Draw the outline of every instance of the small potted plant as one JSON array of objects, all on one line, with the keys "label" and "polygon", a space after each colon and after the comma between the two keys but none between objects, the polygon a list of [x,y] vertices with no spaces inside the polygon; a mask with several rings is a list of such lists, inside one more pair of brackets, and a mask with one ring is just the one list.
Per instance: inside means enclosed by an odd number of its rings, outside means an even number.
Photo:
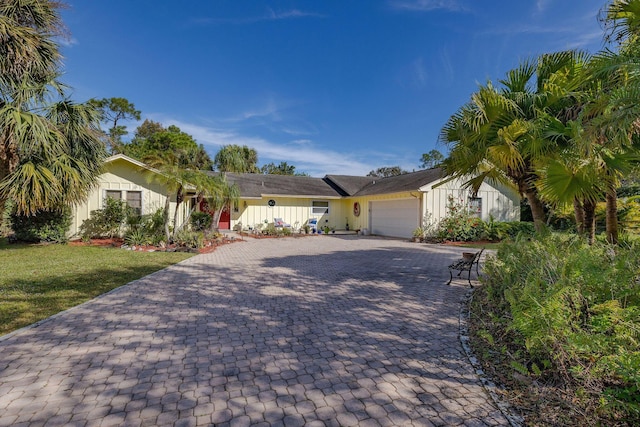
[{"label": "small potted plant", "polygon": [[331,230],[329,226],[327,225],[326,224],[323,228],[323,232],[328,235]]}]

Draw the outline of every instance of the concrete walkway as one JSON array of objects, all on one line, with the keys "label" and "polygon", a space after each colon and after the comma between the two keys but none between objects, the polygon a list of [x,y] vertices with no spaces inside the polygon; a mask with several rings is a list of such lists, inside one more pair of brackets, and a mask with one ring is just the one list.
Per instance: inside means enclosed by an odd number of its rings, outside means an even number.
[{"label": "concrete walkway", "polygon": [[316,236],[301,238],[251,240],[224,246],[210,254],[200,255],[151,275],[0,341],[0,426],[24,426],[56,425],[89,426],[125,425],[316,426],[507,425],[507,421],[493,405],[465,357],[458,338],[459,302],[467,289],[463,279],[445,287],[448,275],[447,265],[461,254],[459,248],[421,245],[369,237]]}]

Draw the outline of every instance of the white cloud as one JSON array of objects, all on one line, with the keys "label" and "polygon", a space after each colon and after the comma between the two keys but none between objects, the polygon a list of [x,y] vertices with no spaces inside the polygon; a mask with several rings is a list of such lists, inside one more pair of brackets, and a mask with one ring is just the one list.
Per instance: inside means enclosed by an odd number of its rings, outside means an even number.
[{"label": "white cloud", "polygon": [[326,15],[314,12],[304,11],[297,9],[282,11],[276,11],[270,8],[267,8],[266,13],[259,16],[253,16],[238,18],[198,18],[191,21],[196,24],[234,24],[239,25],[246,24],[250,24],[267,21],[276,21],[306,18],[326,18]]},{"label": "white cloud", "polygon": [[79,42],[76,38],[70,37],[58,37],[56,40],[59,44],[63,46],[68,47],[74,46],[79,44]]},{"label": "white cloud", "polygon": [[441,9],[452,11],[462,11],[466,9],[456,0],[390,0],[389,2],[392,8],[402,10],[424,12]]},{"label": "white cloud", "polygon": [[340,153],[320,147],[311,140],[296,140],[284,143],[274,142],[261,137],[243,135],[239,131],[215,127],[206,126],[167,118],[161,115],[153,115],[152,119],[160,122],[165,126],[173,125],[177,126],[183,131],[193,136],[198,143],[204,145],[212,156],[224,145],[246,145],[255,149],[258,153],[261,164],[271,162],[277,163],[284,161],[294,165],[299,172],[306,172],[313,176],[323,176],[327,174],[365,175],[371,170],[379,167],[375,156],[368,156],[367,160],[374,164],[362,162],[355,154]]},{"label": "white cloud", "polygon": [[412,65],[414,82],[418,87],[423,87],[426,85],[428,76],[427,72],[425,68],[424,61],[422,56],[414,61]]},{"label": "white cloud", "polygon": [[552,0],[537,0],[536,3],[536,7],[538,12],[544,12],[548,7]]},{"label": "white cloud", "polygon": [[262,16],[262,20],[280,20],[300,18],[311,17],[315,17],[322,18],[326,16],[313,12],[309,12],[303,11],[296,9],[291,10],[282,12],[277,12],[269,8],[268,10],[268,14],[263,17]]}]

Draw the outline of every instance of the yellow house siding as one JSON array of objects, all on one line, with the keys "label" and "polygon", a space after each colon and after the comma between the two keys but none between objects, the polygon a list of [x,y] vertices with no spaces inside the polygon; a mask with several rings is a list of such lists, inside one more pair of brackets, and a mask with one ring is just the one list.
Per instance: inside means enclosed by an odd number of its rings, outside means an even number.
[{"label": "yellow house siding", "polygon": [[[106,190],[137,191],[142,192],[142,214],[149,214],[164,206],[166,198],[166,191],[163,185],[158,181],[153,179],[155,172],[142,168],[123,159],[116,159],[106,165],[105,171],[98,179],[98,185],[89,195],[86,202],[75,207],[71,227],[69,233],[71,237],[78,234],[82,222],[90,217],[91,211],[103,208]],[[188,203],[184,203],[179,210],[178,225],[180,225],[186,216]],[[175,209],[175,196],[173,194],[170,209],[170,217],[172,220]]]},{"label": "yellow house siding", "polygon": [[[254,227],[259,224],[270,223],[274,222],[274,218],[281,218],[287,223],[296,228],[303,226],[310,218],[317,218],[320,226],[326,225],[340,229],[344,229],[345,217],[342,200],[338,199],[277,197],[264,197],[261,199],[240,199],[237,212],[232,211],[231,216],[231,228],[240,226],[245,229],[248,227]],[[325,214],[321,215],[312,213],[312,201],[325,201],[329,202],[329,214]],[[272,208],[267,202],[272,199],[277,203]]]},{"label": "yellow house siding", "polygon": [[[519,196],[515,190],[505,187],[494,186],[483,182],[476,196],[482,200],[481,213],[481,218],[486,221],[492,216],[496,221],[518,221],[520,218],[520,213]],[[451,195],[457,203],[466,204],[470,195],[470,190],[462,188],[463,181],[459,180],[454,180],[442,185],[429,185],[422,189],[425,191],[426,196],[424,200],[423,210],[432,216],[432,220],[437,221],[446,216],[447,212],[448,199]]]}]

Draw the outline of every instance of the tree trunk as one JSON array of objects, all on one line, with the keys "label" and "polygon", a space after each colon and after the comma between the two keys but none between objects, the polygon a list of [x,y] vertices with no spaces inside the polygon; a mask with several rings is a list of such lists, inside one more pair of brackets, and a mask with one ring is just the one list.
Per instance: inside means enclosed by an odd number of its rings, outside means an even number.
[{"label": "tree trunk", "polygon": [[612,186],[608,191],[606,195],[606,238],[608,242],[614,245],[618,243],[618,229],[617,206],[617,193],[615,187]]},{"label": "tree trunk", "polygon": [[176,232],[179,232],[183,230],[184,228],[188,223],[193,213],[196,209],[196,206],[193,206],[188,212],[186,216],[181,224],[176,230]]},{"label": "tree trunk", "polygon": [[[2,182],[15,170],[19,163],[19,158],[17,146],[13,141],[13,137],[10,135],[11,129],[6,129],[0,137],[0,182]],[[1,196],[0,201],[0,223],[6,205],[7,199]]]},{"label": "tree trunk", "polygon": [[223,208],[222,208],[215,210],[212,216],[212,220],[210,228],[212,232],[217,232],[219,228],[219,223],[222,211]]},{"label": "tree trunk", "polygon": [[583,234],[585,231],[585,213],[583,205],[578,198],[574,198],[574,214],[576,222],[576,229],[579,234]]},{"label": "tree trunk", "polygon": [[171,195],[167,193],[165,204],[163,215],[164,225],[165,234],[166,242],[167,244],[171,243],[171,237],[169,225],[170,209],[170,199]]},{"label": "tree trunk", "polygon": [[585,231],[587,235],[589,245],[593,245],[595,238],[595,215],[596,203],[592,201],[588,200],[583,200],[584,214],[584,220]]},{"label": "tree trunk", "polygon": [[177,230],[178,224],[178,219],[179,207],[184,199],[184,195],[183,192],[182,187],[181,185],[178,189],[176,196],[176,205],[173,218],[174,231],[174,235]]},{"label": "tree trunk", "polygon": [[545,225],[545,217],[544,206],[539,197],[537,193],[534,189],[529,189],[524,193],[527,199],[531,209],[534,222],[534,225],[536,232],[540,232],[544,231]]}]

